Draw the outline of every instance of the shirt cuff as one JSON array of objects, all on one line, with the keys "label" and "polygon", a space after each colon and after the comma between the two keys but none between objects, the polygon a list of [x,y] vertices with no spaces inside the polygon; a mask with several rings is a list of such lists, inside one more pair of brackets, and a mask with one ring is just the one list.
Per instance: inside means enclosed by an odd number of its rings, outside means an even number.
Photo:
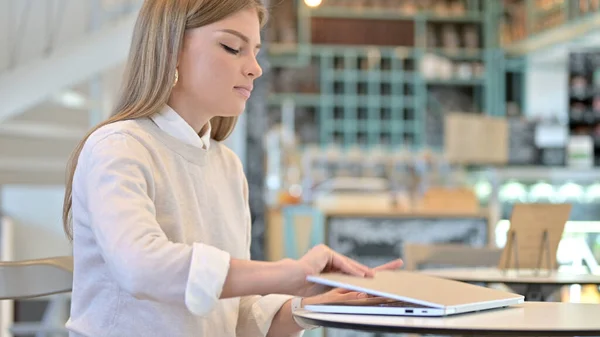
[{"label": "shirt cuff", "polygon": [[262,336],[266,336],[271,326],[272,321],[274,317],[281,308],[287,301],[292,299],[294,297],[292,296],[275,294],[263,296],[255,303],[252,308],[252,313],[254,317],[256,323],[260,331]]},{"label": "shirt cuff", "polygon": [[185,293],[185,304],[189,311],[196,315],[204,316],[210,313],[220,298],[230,265],[230,254],[215,247],[199,243],[194,243],[193,246],[191,262]]}]

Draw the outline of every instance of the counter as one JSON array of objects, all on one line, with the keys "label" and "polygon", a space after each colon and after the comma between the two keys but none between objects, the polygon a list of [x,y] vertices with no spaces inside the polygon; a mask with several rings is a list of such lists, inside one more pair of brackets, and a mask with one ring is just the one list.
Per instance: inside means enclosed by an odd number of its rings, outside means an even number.
[{"label": "counter", "polygon": [[[308,206],[287,206],[300,210],[291,222],[293,238],[286,240],[284,228],[285,224],[281,207],[268,209],[266,240],[267,256],[268,260],[277,260],[286,257],[285,246],[291,244],[297,247],[296,256],[300,256],[315,242],[311,242],[311,236],[323,238],[323,242],[335,250],[369,265],[374,266],[395,258],[402,257],[403,242],[434,243],[460,243],[480,247],[488,245],[493,242],[493,232],[488,210],[483,210],[472,212],[437,212],[413,210],[409,211],[394,208],[373,210],[356,208],[331,208],[321,209]],[[314,236],[313,226],[316,222],[322,232]]]}]

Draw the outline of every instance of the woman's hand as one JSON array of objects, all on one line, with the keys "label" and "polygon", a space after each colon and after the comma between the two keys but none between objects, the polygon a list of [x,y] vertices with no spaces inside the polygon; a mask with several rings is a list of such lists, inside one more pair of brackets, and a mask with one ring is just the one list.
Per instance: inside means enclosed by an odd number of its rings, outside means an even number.
[{"label": "woman's hand", "polygon": [[292,260],[287,262],[292,266],[284,269],[289,270],[289,283],[285,285],[289,290],[287,293],[303,297],[309,297],[318,295],[330,291],[331,287],[307,281],[306,277],[312,275],[316,275],[327,272],[338,272],[361,277],[372,277],[376,271],[398,269],[404,264],[400,259],[389,262],[374,269],[371,269],[347,257],[335,252],[325,245],[320,245],[313,248],[300,259],[296,261]]},{"label": "woman's hand", "polygon": [[302,301],[302,306],[314,304],[328,303],[343,302],[347,301],[360,299],[364,299],[370,297],[366,293],[351,291],[345,289],[339,288],[333,288],[333,289],[319,295],[304,298]]},{"label": "woman's hand", "polygon": [[[352,291],[340,288],[335,288],[322,294],[310,297],[305,298],[302,302],[303,306],[309,304],[329,303],[334,302],[339,302],[351,300],[363,299],[367,298],[371,296],[361,292]],[[403,261],[399,259],[387,263],[378,267],[374,268],[374,271],[390,270],[394,270],[398,269],[403,266]]]},{"label": "woman's hand", "polygon": [[387,263],[374,268],[374,271],[393,270],[395,270],[400,268],[403,266],[403,262],[401,259],[397,259]]},{"label": "woman's hand", "polygon": [[288,290],[286,293],[304,297],[318,295],[332,288],[317,284],[306,281],[307,276],[328,272],[338,272],[350,275],[362,277],[371,277],[375,274],[373,270],[347,257],[335,252],[325,245],[318,245],[313,248],[298,260],[288,260],[282,261],[285,265],[284,269],[287,282],[285,286]]}]

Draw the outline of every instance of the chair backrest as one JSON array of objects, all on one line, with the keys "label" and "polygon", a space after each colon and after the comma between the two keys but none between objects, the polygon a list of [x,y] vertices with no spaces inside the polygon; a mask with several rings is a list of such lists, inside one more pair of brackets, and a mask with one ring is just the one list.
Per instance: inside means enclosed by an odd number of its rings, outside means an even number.
[{"label": "chair backrest", "polygon": [[42,259],[21,261],[0,261],[0,300],[7,299],[19,299],[39,297],[54,294],[69,292],[72,290],[73,266],[73,258],[69,256]]},{"label": "chair backrest", "polygon": [[450,266],[455,267],[496,267],[503,251],[499,248],[491,248],[483,247],[481,248],[458,244],[429,244],[403,243],[403,252],[404,268],[408,270],[417,270],[426,267]]},{"label": "chair backrest", "polygon": [[[14,256],[14,224],[11,218],[5,215],[2,215],[0,209],[0,261],[5,260],[12,260]],[[3,332],[8,331],[13,321],[14,315],[14,302],[9,300],[5,300],[0,302],[0,336],[3,336]]]}]

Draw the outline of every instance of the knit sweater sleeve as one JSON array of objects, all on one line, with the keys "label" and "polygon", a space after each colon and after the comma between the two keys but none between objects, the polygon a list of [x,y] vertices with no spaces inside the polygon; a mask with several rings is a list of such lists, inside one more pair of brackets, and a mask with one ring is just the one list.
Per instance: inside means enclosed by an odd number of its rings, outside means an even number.
[{"label": "knit sweater sleeve", "polygon": [[113,133],[99,139],[89,138],[80,157],[79,164],[83,172],[82,186],[86,200],[90,225],[105,262],[118,285],[125,291],[140,299],[149,299],[168,303],[185,304],[190,311],[197,315],[207,315],[219,299],[229,267],[230,258],[229,253],[201,243],[185,244],[170,241],[157,221],[153,196],[154,190],[153,169],[150,152],[139,141],[127,134]]},{"label": "knit sweater sleeve", "polygon": [[[236,333],[238,337],[249,337],[266,336],[270,328],[274,317],[285,303],[292,298],[292,296],[276,294],[262,296],[245,296],[241,298]],[[246,258],[250,260],[251,230],[251,221],[249,203],[249,193],[247,180],[242,170],[240,169],[244,188],[242,192],[245,198],[246,213],[246,218],[244,222],[246,225],[246,238],[247,254]],[[294,335],[293,337],[302,337],[303,331]]]}]

